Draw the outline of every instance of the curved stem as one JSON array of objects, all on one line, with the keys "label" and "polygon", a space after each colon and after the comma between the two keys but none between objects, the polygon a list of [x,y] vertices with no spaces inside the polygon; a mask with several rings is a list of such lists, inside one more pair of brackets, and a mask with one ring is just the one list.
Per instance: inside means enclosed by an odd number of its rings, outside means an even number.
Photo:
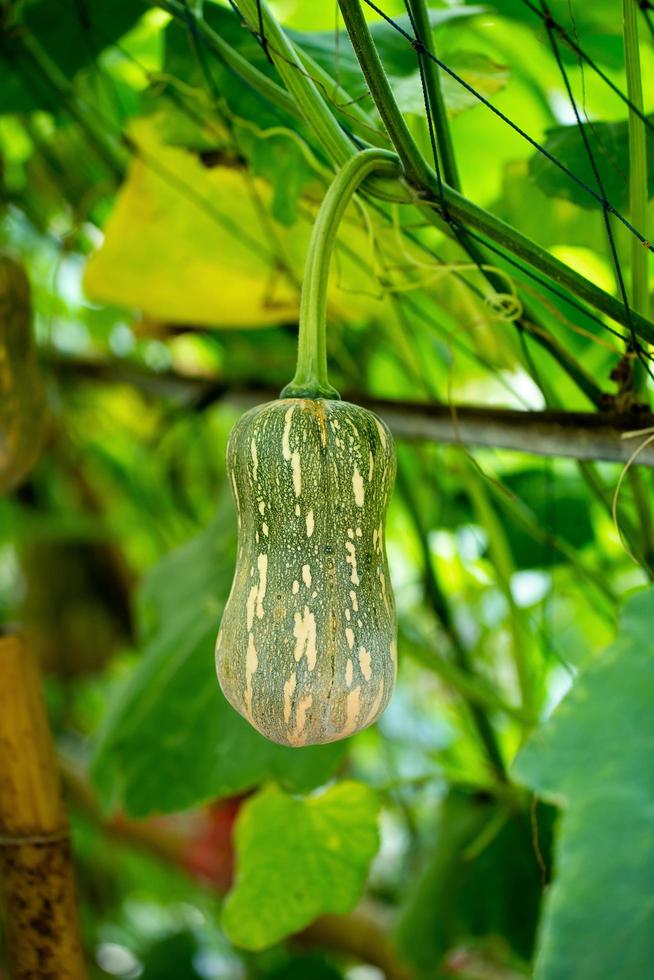
[{"label": "curved stem", "polygon": [[366,177],[377,172],[387,177],[398,178],[401,173],[395,153],[379,149],[369,149],[357,154],[346,162],[334,179],[320,207],[312,232],[306,259],[301,301],[297,368],[292,382],[283,389],[280,397],[340,398],[339,393],[328,383],[326,341],[326,323],[327,289],[330,261],[341,219],[354,194]]}]

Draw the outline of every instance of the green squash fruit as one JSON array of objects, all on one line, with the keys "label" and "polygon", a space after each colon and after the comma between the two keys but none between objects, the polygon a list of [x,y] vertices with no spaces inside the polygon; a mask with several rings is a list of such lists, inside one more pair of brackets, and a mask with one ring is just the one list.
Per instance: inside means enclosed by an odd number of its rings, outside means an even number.
[{"label": "green squash fruit", "polygon": [[386,707],[393,689],[396,671],[396,619],[384,543],[384,523],[397,465],[392,437],[385,424],[370,411],[339,400],[284,398],[250,409],[236,424],[228,441],[227,462],[239,523],[239,545],[232,589],[225,608],[216,645],[217,673],[226,698],[255,728],[272,741],[294,747],[342,739],[371,724]]},{"label": "green squash fruit", "polygon": [[29,281],[21,266],[7,256],[0,254],[0,493],[8,492],[20,484],[30,472],[40,453],[44,435],[45,407],[44,391],[38,372],[32,334]]}]

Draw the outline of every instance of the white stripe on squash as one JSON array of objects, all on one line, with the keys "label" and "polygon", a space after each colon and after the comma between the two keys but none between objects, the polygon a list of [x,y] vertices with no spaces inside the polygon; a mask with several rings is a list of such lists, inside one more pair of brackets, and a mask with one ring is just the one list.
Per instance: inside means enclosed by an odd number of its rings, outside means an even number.
[{"label": "white stripe on squash", "polygon": [[358,466],[355,462],[353,471],[352,482],[354,498],[357,507],[363,507],[365,500],[365,494],[363,478],[358,468]]},{"label": "white stripe on squash", "polygon": [[298,663],[306,655],[307,665],[310,672],[315,668],[317,652],[316,647],[316,626],[315,617],[306,604],[303,614],[296,612],[294,616],[294,625],[293,634],[296,640],[294,655]]}]

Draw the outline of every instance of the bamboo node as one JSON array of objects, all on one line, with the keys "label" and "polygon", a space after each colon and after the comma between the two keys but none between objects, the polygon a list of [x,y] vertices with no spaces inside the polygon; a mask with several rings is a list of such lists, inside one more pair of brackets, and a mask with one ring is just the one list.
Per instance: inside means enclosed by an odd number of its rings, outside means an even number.
[{"label": "bamboo node", "polygon": [[14,847],[54,843],[69,839],[70,835],[68,827],[63,827],[47,833],[26,834],[16,833],[7,834],[5,833],[0,833],[0,847]]}]

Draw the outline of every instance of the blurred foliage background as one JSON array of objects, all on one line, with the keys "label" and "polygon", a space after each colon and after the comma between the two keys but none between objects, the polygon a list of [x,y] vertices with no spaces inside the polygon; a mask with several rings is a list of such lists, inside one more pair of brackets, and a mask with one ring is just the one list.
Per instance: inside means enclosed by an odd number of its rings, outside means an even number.
[{"label": "blurred foliage background", "polygon": [[[31,475],[0,498],[0,601],[4,621],[28,629],[40,658],[73,828],[84,935],[92,976],[135,978],[479,978],[548,978],[647,980],[654,960],[652,917],[652,650],[654,547],[651,469],[633,467],[623,480],[617,507],[623,541],[610,510],[623,464],[543,457],[527,435],[522,452],[398,439],[399,476],[388,520],[388,551],[400,625],[400,673],[395,699],[378,725],[343,744],[291,751],[265,742],[224,702],[214,675],[212,649],[233,569],[236,525],[223,462],[228,431],[244,407],[274,396],[293,375],[303,262],[310,226],[334,168],[310,125],[236,72],[215,37],[272,83],[280,77],[238,12],[215,2],[143,4],[134,0],[4,0],[0,25],[0,250],[12,259],[1,277],[5,348],[32,323],[36,352],[19,354],[18,405],[2,417],[26,453],[42,450]],[[647,409],[652,385],[646,371],[635,380],[620,325],[486,250],[483,269],[421,209],[367,199],[348,209],[329,286],[331,379],[347,397],[457,406],[469,404],[537,412]],[[433,44],[446,64],[592,187],[594,175],[564,80],[571,85],[610,202],[628,215],[630,167],[625,65],[622,8],[617,0],[549,3],[552,15],[604,77],[562,40],[558,62],[538,7],[518,0],[474,4],[430,3]],[[443,75],[443,94],[463,193],[614,297],[622,295],[600,205],[452,77]],[[333,113],[363,139],[388,144],[334,2],[280,0],[271,9],[306,56]],[[403,115],[426,160],[431,151],[416,51],[378,12],[365,13]],[[652,11],[638,10],[647,145],[646,195],[654,185]],[[635,280],[632,235],[614,219],[615,252],[628,291]],[[384,0],[383,12],[410,30],[404,2]]]}]

